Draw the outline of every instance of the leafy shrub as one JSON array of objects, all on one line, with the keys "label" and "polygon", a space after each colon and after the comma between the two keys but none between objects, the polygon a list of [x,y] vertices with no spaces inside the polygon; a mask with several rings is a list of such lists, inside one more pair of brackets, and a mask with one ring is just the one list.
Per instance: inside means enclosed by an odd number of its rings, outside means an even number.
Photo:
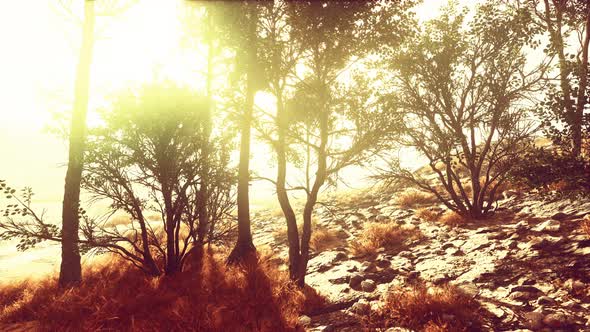
[{"label": "leafy shrub", "polygon": [[522,183],[532,188],[541,187],[548,189],[568,190],[575,189],[590,189],[590,162],[582,158],[575,158],[570,155],[542,148],[532,148],[518,160],[517,160],[511,172],[511,177],[513,181]]}]

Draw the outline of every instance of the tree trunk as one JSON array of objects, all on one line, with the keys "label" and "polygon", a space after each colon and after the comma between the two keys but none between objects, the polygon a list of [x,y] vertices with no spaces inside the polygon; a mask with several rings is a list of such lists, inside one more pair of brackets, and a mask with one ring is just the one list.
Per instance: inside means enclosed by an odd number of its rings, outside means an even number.
[{"label": "tree trunk", "polygon": [[213,103],[212,94],[213,64],[214,59],[213,30],[212,14],[209,7],[207,15],[207,23],[208,27],[207,36],[208,51],[207,56],[207,75],[206,79],[207,101],[207,109],[204,118],[203,131],[203,135],[205,139],[205,143],[202,149],[200,179],[201,182],[198,194],[198,210],[199,214],[198,237],[200,243],[203,244],[205,241],[205,237],[208,233],[209,226],[209,213],[208,209],[209,187],[209,183],[208,179],[210,170],[209,166],[210,140],[212,128],[211,120]]},{"label": "tree trunk", "polygon": [[303,213],[303,227],[301,241],[301,253],[296,282],[297,285],[302,288],[305,286],[305,278],[307,266],[309,259],[309,244],[312,232],[312,218],[314,207],[317,202],[317,198],[319,191],[324,184],[327,177],[327,155],[326,151],[328,142],[328,135],[329,129],[328,125],[329,117],[329,111],[326,107],[327,104],[325,91],[322,91],[320,98],[321,102],[321,110],[319,128],[320,126],[320,144],[318,150],[318,161],[315,180],[307,199]]},{"label": "tree trunk", "polygon": [[590,40],[590,4],[587,4],[585,35],[582,47],[582,54],[581,65],[579,74],[580,78],[574,121],[572,126],[573,144],[572,154],[576,157],[580,156],[582,144],[582,130],[583,114],[586,101],[587,76],[588,74],[588,55]]},{"label": "tree trunk", "polygon": [[278,137],[276,150],[277,154],[277,178],[276,185],[277,197],[285,218],[287,226],[287,234],[289,249],[289,266],[290,278],[297,281],[300,256],[299,235],[297,225],[296,216],[290,203],[286,187],[287,162],[286,153],[286,142],[285,138],[288,125],[281,93],[277,93],[277,112],[276,119],[278,126]]},{"label": "tree trunk", "polygon": [[94,41],[94,24],[95,20],[94,7],[94,1],[85,1],[82,42],[76,76],[75,83],[74,107],[71,122],[69,141],[69,155],[68,166],[65,180],[64,195],[62,211],[62,259],[60,268],[59,285],[63,287],[73,285],[81,281],[81,264],[78,243],[79,217],[78,213],[80,196],[80,188],[82,173],[85,144],[85,136],[86,122],[89,94],[89,81]]},{"label": "tree trunk", "polygon": [[250,11],[248,33],[249,45],[247,45],[248,60],[247,67],[246,97],[244,114],[241,125],[240,160],[239,158],[238,175],[237,197],[238,215],[238,237],[236,245],[228,257],[228,263],[231,264],[239,263],[256,251],[252,239],[249,209],[249,183],[250,177],[249,170],[250,148],[251,124],[253,115],[254,101],[256,90],[255,86],[256,72],[255,64],[256,60],[256,43],[257,13],[254,3],[247,3]]}]

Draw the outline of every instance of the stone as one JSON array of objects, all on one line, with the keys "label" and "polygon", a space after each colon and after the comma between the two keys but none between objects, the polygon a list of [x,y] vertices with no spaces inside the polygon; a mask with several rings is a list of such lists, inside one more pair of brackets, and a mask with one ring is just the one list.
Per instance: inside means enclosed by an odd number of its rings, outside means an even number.
[{"label": "stone", "polygon": [[463,283],[465,284],[458,285],[458,288],[466,294],[471,296],[474,297],[478,295],[479,293],[479,287],[474,283]]},{"label": "stone", "polygon": [[537,299],[537,304],[541,306],[544,305],[550,305],[555,304],[556,301],[552,298],[548,296],[542,296]]},{"label": "stone", "polygon": [[376,266],[382,269],[383,269],[387,268],[391,266],[391,261],[383,259],[382,259],[375,261]]},{"label": "stone", "polygon": [[311,318],[309,316],[303,315],[298,318],[298,325],[304,327],[306,327],[310,325],[311,323]]},{"label": "stone", "polygon": [[562,212],[557,212],[551,216],[551,219],[558,220],[556,221],[561,221],[567,219],[570,215],[566,213]]},{"label": "stone", "polygon": [[584,289],[585,288],[585,284],[581,281],[580,280],[568,279],[564,284],[564,285],[569,291],[576,292]]},{"label": "stone", "polygon": [[547,220],[539,224],[533,228],[534,231],[541,232],[557,232],[560,230],[561,226],[560,222],[557,220],[550,219],[552,220]]},{"label": "stone", "polygon": [[352,305],[350,309],[353,313],[355,313],[359,315],[366,315],[370,313],[370,304],[365,300],[362,300],[362,299]]},{"label": "stone", "polygon": [[528,312],[523,315],[524,320],[525,318],[524,325],[525,327],[532,330],[538,330],[542,328],[544,324],[543,322],[544,316],[541,312]]},{"label": "stone", "polygon": [[343,252],[338,252],[335,257],[334,260],[334,262],[343,261],[348,259],[348,256]]},{"label": "stone", "polygon": [[543,323],[548,326],[553,328],[557,328],[562,327],[567,325],[568,323],[567,317],[562,313],[553,313],[546,315],[543,319]]},{"label": "stone", "polygon": [[367,280],[363,280],[360,285],[362,290],[366,292],[371,292],[375,290],[376,289],[376,285],[375,281],[368,279]]},{"label": "stone", "polygon": [[513,291],[509,296],[510,299],[513,300],[524,302],[528,301],[534,298],[535,297],[534,294],[528,292],[518,291]]},{"label": "stone", "polygon": [[349,282],[349,287],[356,290],[359,289],[360,289],[361,282],[364,281],[364,277],[362,275],[358,274],[355,274],[351,276]]},{"label": "stone", "polygon": [[376,221],[379,222],[384,222],[389,221],[389,217],[385,215],[381,214],[380,214],[376,216]]}]

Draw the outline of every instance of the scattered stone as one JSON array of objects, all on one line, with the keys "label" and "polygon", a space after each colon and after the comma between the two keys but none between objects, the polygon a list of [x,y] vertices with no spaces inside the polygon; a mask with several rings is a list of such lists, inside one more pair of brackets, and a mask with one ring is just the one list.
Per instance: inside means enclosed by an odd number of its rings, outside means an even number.
[{"label": "scattered stone", "polygon": [[371,292],[375,290],[376,289],[376,285],[375,281],[368,279],[367,280],[363,280],[360,284],[362,290],[366,292]]},{"label": "scattered stone", "polygon": [[306,327],[310,325],[311,323],[311,318],[309,316],[303,315],[298,318],[298,325],[304,327]]},{"label": "scattered stone", "polygon": [[553,313],[546,315],[543,319],[543,323],[548,326],[553,328],[557,328],[566,326],[568,322],[567,321],[567,317],[562,313]]},{"label": "scattered stone", "polygon": [[552,298],[548,296],[542,296],[537,299],[537,303],[539,306],[548,305],[552,305],[556,303],[556,301]]},{"label": "scattered stone", "polygon": [[361,283],[364,279],[364,277],[363,276],[359,274],[355,274],[350,277],[349,283],[349,287],[356,290],[361,288],[360,287]]},{"label": "scattered stone", "polygon": [[539,232],[557,232],[560,230],[561,226],[560,221],[551,219],[543,222],[534,227],[533,230]]},{"label": "scattered stone", "polygon": [[360,300],[351,306],[350,310],[354,313],[355,313],[359,315],[366,315],[370,313],[370,305],[366,300],[362,299]]},{"label": "scattered stone", "polygon": [[534,330],[538,330],[542,328],[544,324],[543,322],[544,316],[541,312],[528,312],[523,315],[525,320],[524,322],[524,326],[529,329]]},{"label": "scattered stone", "polygon": [[580,280],[568,279],[564,284],[564,285],[569,291],[576,292],[585,288],[585,284],[581,281]]},{"label": "scattered stone", "polygon": [[558,221],[562,221],[568,218],[570,215],[563,212],[559,212],[554,214],[550,218]]}]

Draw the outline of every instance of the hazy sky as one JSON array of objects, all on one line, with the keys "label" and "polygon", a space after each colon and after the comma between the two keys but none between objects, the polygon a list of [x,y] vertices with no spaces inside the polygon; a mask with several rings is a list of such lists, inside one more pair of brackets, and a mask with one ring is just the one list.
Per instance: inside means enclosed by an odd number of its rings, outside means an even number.
[{"label": "hazy sky", "polygon": [[[2,103],[0,122],[0,176],[14,186],[32,186],[39,200],[59,201],[62,195],[67,151],[65,142],[43,131],[51,119],[52,112],[69,112],[73,94],[73,84],[81,29],[76,17],[82,13],[82,1],[63,1],[67,3],[78,3],[78,7],[72,9],[74,16],[63,9],[58,0],[21,0],[0,2],[0,39],[2,47],[0,54],[0,99]],[[200,83],[198,54],[180,49],[181,28],[178,19],[178,5],[175,1],[153,0],[143,0],[117,18],[99,17],[96,22],[98,38],[95,48],[91,76],[90,111],[99,107],[106,97],[119,90],[152,79],[155,67],[167,77],[196,87]],[[446,1],[427,0],[418,9],[418,16],[426,19],[434,16]],[[257,103],[265,104],[265,96],[257,96]],[[258,162],[254,166],[263,167],[268,166],[266,162]],[[462,4],[471,5],[478,1],[461,1]],[[91,111],[89,122],[95,121]],[[254,198],[260,195],[255,191]]]}]

